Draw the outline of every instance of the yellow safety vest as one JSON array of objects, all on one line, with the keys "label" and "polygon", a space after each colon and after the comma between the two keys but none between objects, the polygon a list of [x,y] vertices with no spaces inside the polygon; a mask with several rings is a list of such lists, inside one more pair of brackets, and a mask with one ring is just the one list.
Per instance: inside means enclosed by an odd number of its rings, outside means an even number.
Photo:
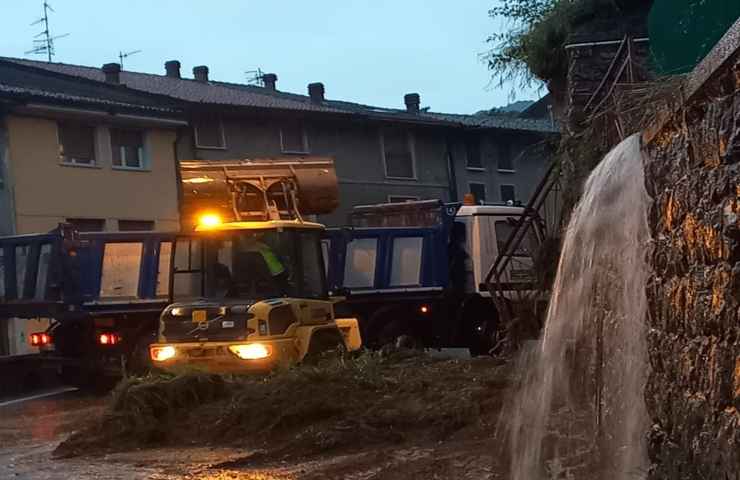
[{"label": "yellow safety vest", "polygon": [[270,247],[260,242],[257,245],[257,250],[261,255],[267,266],[272,276],[276,276],[284,272],[285,269],[281,262],[270,248]]}]

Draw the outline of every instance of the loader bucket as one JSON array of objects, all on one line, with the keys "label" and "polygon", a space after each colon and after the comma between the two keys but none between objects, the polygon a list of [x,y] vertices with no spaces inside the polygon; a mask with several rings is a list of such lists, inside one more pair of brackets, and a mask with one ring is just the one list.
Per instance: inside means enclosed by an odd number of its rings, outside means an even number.
[{"label": "loader bucket", "polygon": [[194,225],[196,216],[205,211],[216,213],[229,221],[243,220],[253,221],[273,219],[270,215],[271,210],[277,211],[281,218],[294,218],[298,216],[330,213],[337,207],[339,198],[337,177],[332,159],[321,157],[303,157],[299,160],[265,159],[227,161],[181,161],[180,167],[182,194],[182,222],[185,228]]}]

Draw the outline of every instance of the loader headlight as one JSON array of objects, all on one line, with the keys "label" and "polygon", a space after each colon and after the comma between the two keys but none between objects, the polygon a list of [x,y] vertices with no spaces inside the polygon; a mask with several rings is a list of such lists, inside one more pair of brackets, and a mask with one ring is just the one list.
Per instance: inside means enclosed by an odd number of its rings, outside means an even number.
[{"label": "loader headlight", "polygon": [[251,344],[235,345],[228,346],[229,351],[241,359],[248,360],[254,360],[266,358],[271,355],[271,346],[259,343],[249,343]]},{"label": "loader headlight", "polygon": [[150,346],[150,355],[152,360],[157,361],[165,361],[175,357],[176,353],[176,349],[172,346]]}]

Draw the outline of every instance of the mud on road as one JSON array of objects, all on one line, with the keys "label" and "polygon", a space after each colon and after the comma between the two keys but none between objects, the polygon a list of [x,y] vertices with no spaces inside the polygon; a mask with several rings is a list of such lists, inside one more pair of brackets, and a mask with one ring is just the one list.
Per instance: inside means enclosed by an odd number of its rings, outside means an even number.
[{"label": "mud on road", "polygon": [[[296,369],[264,378],[241,378],[195,375],[141,379],[126,381],[107,399],[81,400],[53,418],[59,426],[43,436],[24,433],[30,419],[25,415],[12,422],[17,446],[0,445],[0,462],[14,467],[5,470],[22,479],[91,478],[214,479],[308,479],[331,478],[363,479],[506,478],[506,461],[496,429],[509,380],[509,368],[490,359],[452,360],[433,359],[423,354],[395,354],[389,357],[374,354],[318,367]],[[0,410],[3,419],[9,413]]]}]

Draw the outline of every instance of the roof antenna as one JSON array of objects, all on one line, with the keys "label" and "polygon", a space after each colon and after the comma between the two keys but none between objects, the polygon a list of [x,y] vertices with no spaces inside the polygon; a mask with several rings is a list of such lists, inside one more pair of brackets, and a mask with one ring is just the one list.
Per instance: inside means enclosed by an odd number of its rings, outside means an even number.
[{"label": "roof antenna", "polygon": [[259,67],[255,70],[246,71],[245,73],[247,76],[247,83],[251,85],[255,85],[257,86],[264,87],[264,73]]},{"label": "roof antenna", "polygon": [[69,36],[70,34],[68,33],[56,36],[52,36],[50,32],[48,11],[55,12],[47,0],[43,0],[43,16],[31,24],[31,27],[42,23],[44,30],[36,35],[33,41],[34,47],[30,50],[25,52],[25,54],[47,54],[48,63],[52,61],[52,58],[55,54],[54,43],[57,39]]},{"label": "roof antenna", "polygon": [[119,63],[122,71],[124,68],[124,59],[135,54],[140,53],[143,51],[141,50],[135,50],[127,52],[119,51]]}]

